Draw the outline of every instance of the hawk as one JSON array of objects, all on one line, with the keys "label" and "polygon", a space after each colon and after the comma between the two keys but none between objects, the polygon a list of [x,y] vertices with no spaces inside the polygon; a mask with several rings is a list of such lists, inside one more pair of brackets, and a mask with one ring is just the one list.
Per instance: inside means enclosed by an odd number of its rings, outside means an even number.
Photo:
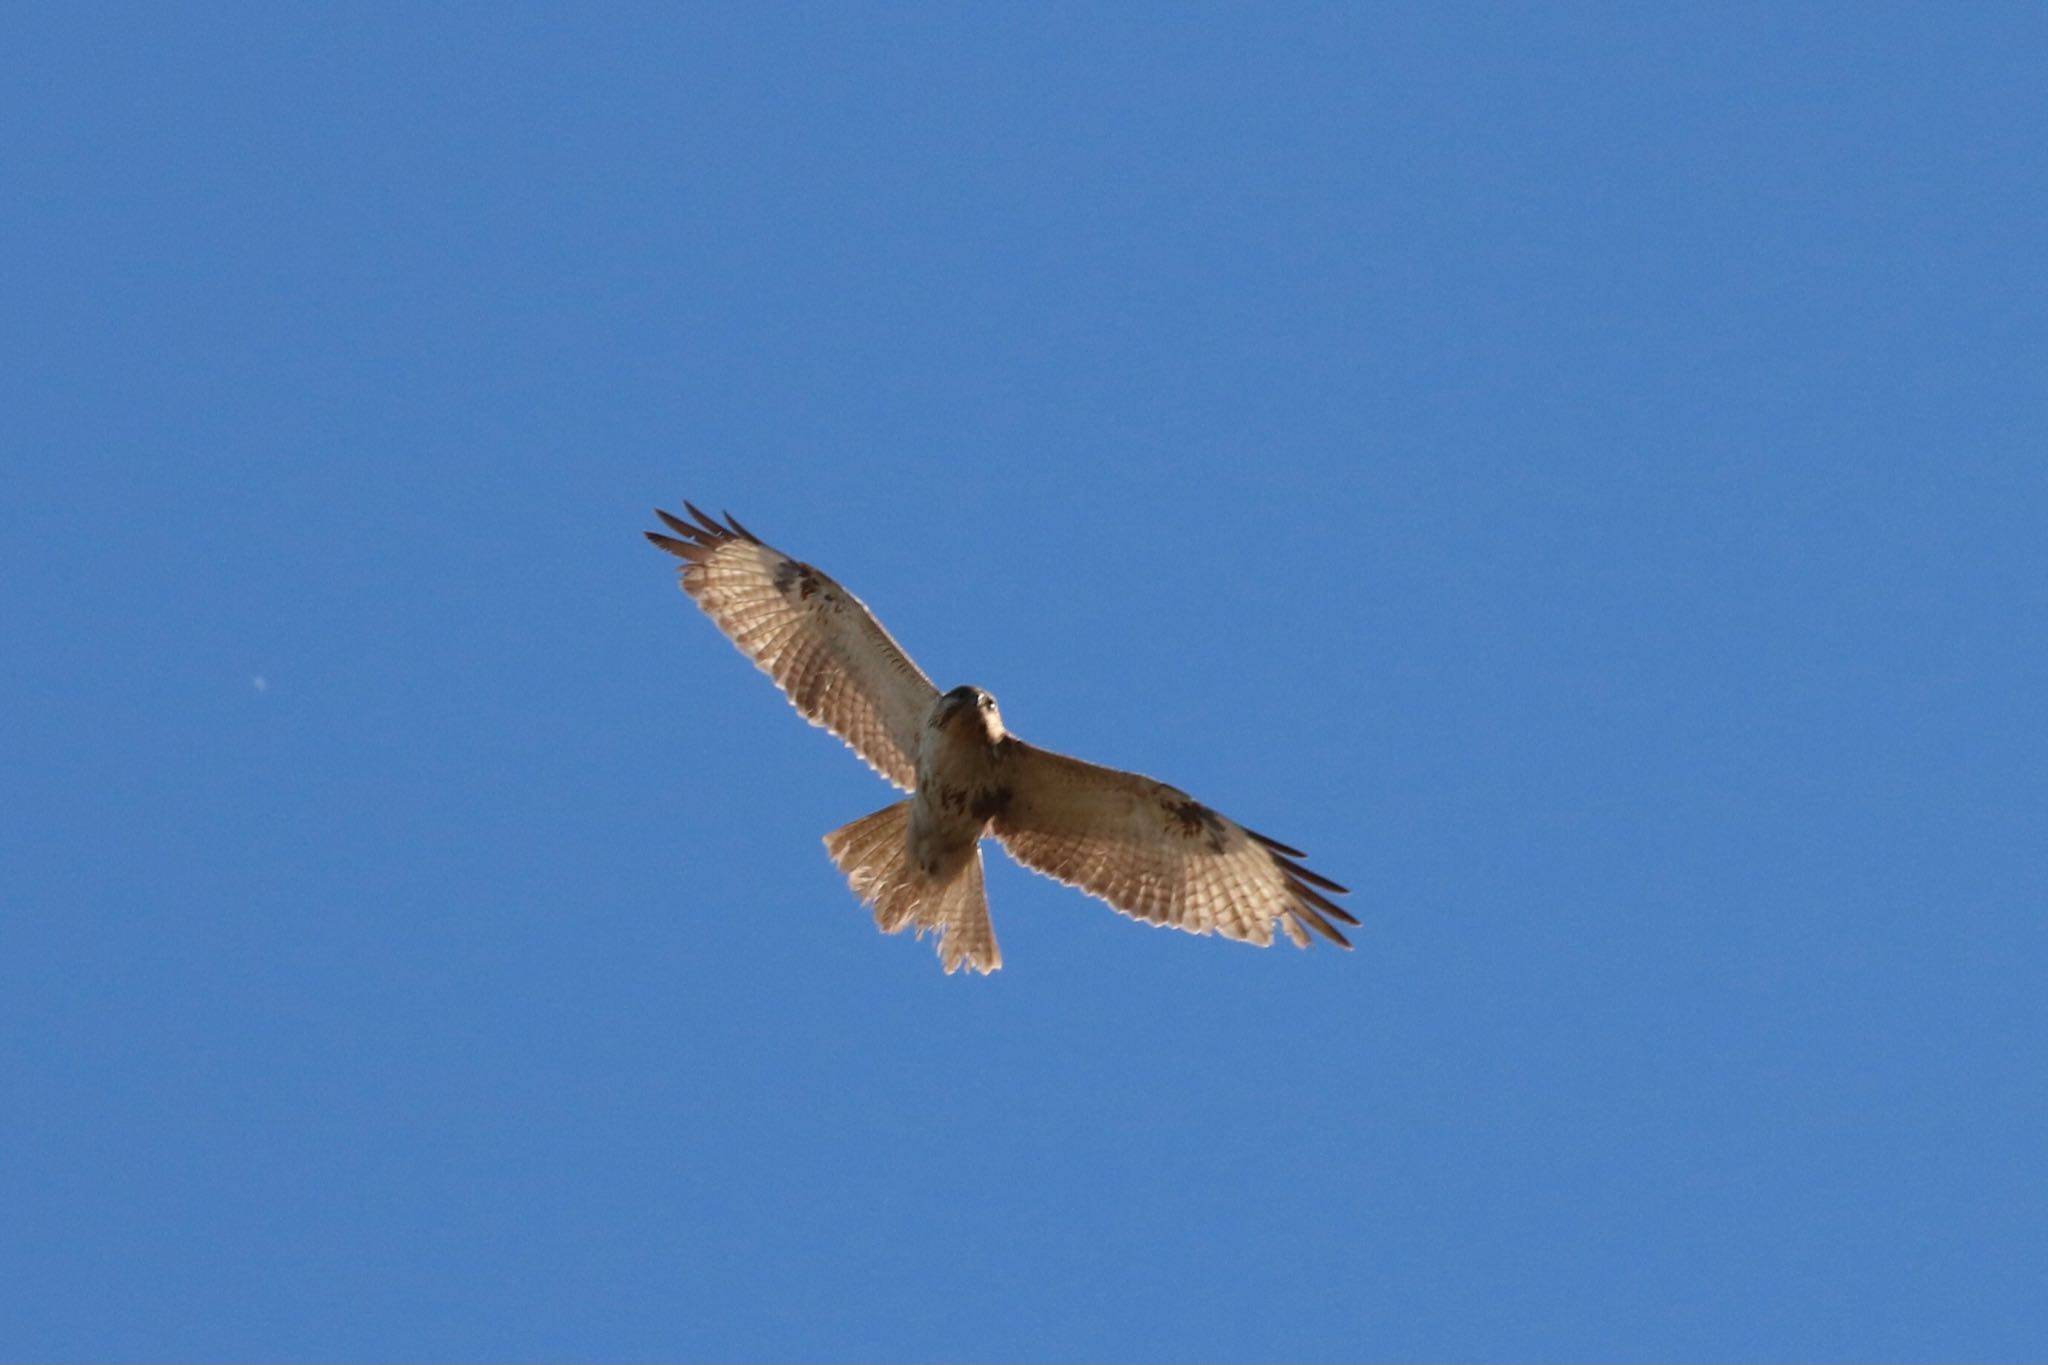
[{"label": "hawk", "polygon": [[1345,948],[1351,945],[1331,921],[1359,922],[1328,897],[1347,889],[1301,865],[1302,852],[1242,826],[1167,784],[1035,747],[1007,732],[994,696],[972,685],[941,693],[857,598],[820,570],[772,548],[728,514],[723,524],[685,501],[690,520],[656,509],[670,533],[645,532],[649,541],[681,560],[680,585],[732,641],[776,682],[803,716],[840,737],[881,776],[912,795],[824,836],[827,850],[884,932],[934,933],[943,968],[994,972],[1002,964],[984,893],[980,840],[992,835],[1015,860],[1150,923],[1269,946],[1277,926],[1304,949],[1312,931]]}]

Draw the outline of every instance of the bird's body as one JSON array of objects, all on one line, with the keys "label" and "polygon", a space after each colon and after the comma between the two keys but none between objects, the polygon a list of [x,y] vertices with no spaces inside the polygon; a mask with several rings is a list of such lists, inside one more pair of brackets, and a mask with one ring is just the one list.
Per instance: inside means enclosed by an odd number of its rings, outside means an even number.
[{"label": "bird's body", "polygon": [[912,862],[928,877],[943,881],[956,874],[1007,800],[1005,735],[992,696],[965,686],[947,694],[936,703],[921,734],[910,820],[909,851]]},{"label": "bird's body", "polygon": [[812,722],[833,730],[882,775],[912,795],[825,836],[828,851],[885,931],[934,932],[944,966],[991,972],[1002,964],[984,896],[980,839],[994,836],[1019,862],[1087,891],[1134,918],[1269,945],[1276,925],[1305,948],[1309,930],[1349,947],[1330,920],[1358,921],[1326,896],[1345,889],[1299,864],[1300,852],[1246,829],[1164,783],[1042,750],[1009,734],[991,694],[966,685],[941,694],[854,596],[819,570],[772,549],[731,518],[722,524],[685,503],[694,522],[658,512],[674,535],[650,531],[647,538],[684,561],[682,586]]}]

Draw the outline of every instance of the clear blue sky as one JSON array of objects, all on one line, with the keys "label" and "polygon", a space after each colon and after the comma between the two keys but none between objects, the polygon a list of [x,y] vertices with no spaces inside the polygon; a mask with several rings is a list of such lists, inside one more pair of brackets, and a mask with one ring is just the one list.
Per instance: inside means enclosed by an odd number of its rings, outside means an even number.
[{"label": "clear blue sky", "polygon": [[[10,7],[0,22],[0,641],[0,1357],[170,1358],[2012,1358],[2048,1353],[2048,1004],[2048,14],[2038,6],[1462,7],[1233,7]],[[1003,973],[946,978],[927,944],[878,936],[818,842],[892,793],[786,705],[690,605],[640,531],[683,497],[724,508],[861,593],[939,682],[986,685],[1028,739],[1158,776],[1295,845],[1355,890],[1359,951],[1263,951],[1146,928],[989,853]]]}]

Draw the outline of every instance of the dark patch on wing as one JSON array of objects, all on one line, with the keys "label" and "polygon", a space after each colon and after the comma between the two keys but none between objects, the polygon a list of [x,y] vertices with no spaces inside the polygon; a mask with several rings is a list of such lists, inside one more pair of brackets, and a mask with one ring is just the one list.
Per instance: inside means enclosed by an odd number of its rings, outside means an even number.
[{"label": "dark patch on wing", "polygon": [[1223,851],[1224,826],[1220,817],[1211,809],[1192,798],[1180,795],[1177,800],[1169,799],[1166,808],[1170,821],[1170,830],[1185,839],[1204,837],[1211,852],[1219,853]]},{"label": "dark patch on wing", "polygon": [[1011,790],[1004,787],[994,787],[977,794],[970,809],[976,819],[986,821],[998,817],[1007,809],[1012,798]]},{"label": "dark patch on wing", "polygon": [[787,598],[793,593],[800,600],[807,600],[818,588],[822,575],[810,565],[786,558],[776,565],[773,571],[773,584],[777,591]]}]

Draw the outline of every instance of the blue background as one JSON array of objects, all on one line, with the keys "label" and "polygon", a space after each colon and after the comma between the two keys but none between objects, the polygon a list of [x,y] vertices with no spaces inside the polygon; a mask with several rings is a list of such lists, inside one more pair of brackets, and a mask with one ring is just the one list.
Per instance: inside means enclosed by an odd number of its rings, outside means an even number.
[{"label": "blue background", "polygon": [[[0,1356],[136,1358],[2024,1357],[2046,1352],[2048,832],[2048,13],[2037,6],[1501,8],[1415,7],[10,7],[0,25],[0,500]],[[1026,738],[1183,785],[1355,887],[1359,951],[1265,952],[1146,928],[989,853],[1002,974],[946,978],[927,944],[877,936],[818,842],[893,794],[782,701],[691,606],[639,532],[683,497],[724,508],[861,593],[939,683],[987,685]]]}]

